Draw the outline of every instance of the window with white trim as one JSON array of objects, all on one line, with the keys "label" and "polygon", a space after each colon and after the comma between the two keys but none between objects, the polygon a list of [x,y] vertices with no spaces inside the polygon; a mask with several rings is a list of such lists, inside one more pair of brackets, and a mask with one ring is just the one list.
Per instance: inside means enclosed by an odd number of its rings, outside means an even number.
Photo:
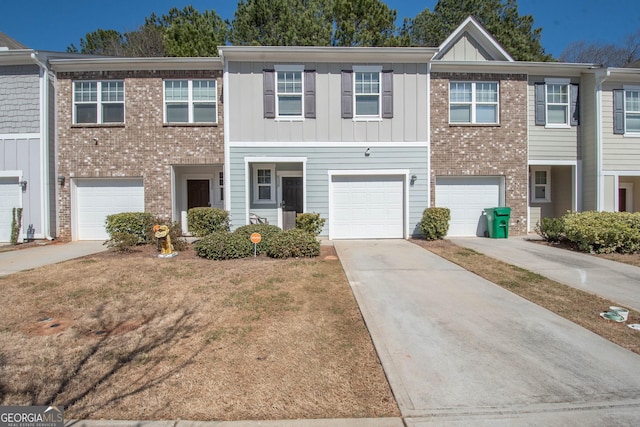
[{"label": "window with white trim", "polygon": [[303,66],[275,66],[277,78],[276,86],[277,110],[276,116],[280,118],[300,118],[304,117],[303,106]]},{"label": "window with white trim", "polygon": [[164,109],[165,123],[217,123],[217,81],[214,79],[203,79],[199,80],[164,80]]},{"label": "window with white trim", "polygon": [[551,202],[550,179],[550,168],[532,168],[531,173],[531,186],[532,184],[531,193],[531,201],[540,203],[543,202]]},{"label": "window with white trim", "polygon": [[381,67],[354,67],[354,104],[355,118],[380,118],[381,90]]},{"label": "window with white trim", "polygon": [[565,84],[546,84],[546,106],[547,125],[560,125],[569,126],[569,83]]},{"label": "window with white trim", "polygon": [[271,165],[255,165],[253,169],[253,181],[254,185],[253,188],[254,191],[253,198],[254,203],[275,203],[275,176],[274,167]]},{"label": "window with white trim", "polygon": [[498,119],[499,103],[498,86],[498,82],[450,82],[450,100],[449,104],[450,114],[450,123],[473,124],[498,124]]},{"label": "window with white trim", "polygon": [[220,194],[219,199],[220,201],[224,201],[224,172],[220,171],[218,174],[218,177],[219,193]]},{"label": "window with white trim", "polygon": [[624,101],[625,109],[625,131],[628,133],[640,134],[640,88],[637,89],[624,91],[625,103]]},{"label": "window with white trim", "polygon": [[73,88],[74,92],[73,96],[74,108],[73,113],[74,117],[73,124],[93,124],[124,123],[124,81],[120,80],[112,80],[110,81],[75,81]]}]

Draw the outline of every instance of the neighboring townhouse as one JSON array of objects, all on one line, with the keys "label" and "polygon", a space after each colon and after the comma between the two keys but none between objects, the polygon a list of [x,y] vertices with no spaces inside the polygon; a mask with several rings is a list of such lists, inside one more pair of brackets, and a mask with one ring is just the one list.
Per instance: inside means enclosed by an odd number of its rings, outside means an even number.
[{"label": "neighboring townhouse", "polygon": [[429,172],[429,101],[428,64],[437,48],[275,47],[224,46],[219,49],[225,65],[225,172],[227,178],[225,189],[226,208],[230,211],[233,227],[249,224],[255,215],[286,229],[295,226],[295,214],[303,212],[318,213],[327,220],[321,235],[333,239],[356,238],[407,238],[415,234],[424,209],[428,206]]},{"label": "neighboring townhouse", "polygon": [[50,239],[55,237],[55,194],[54,187],[50,185],[54,175],[54,111],[53,102],[54,98],[53,77],[46,64],[47,59],[53,52],[39,52],[28,48],[0,32],[0,242],[9,242],[11,237],[11,229],[14,208],[22,208],[22,219],[21,230],[18,240],[29,239]]},{"label": "neighboring townhouse", "polygon": [[57,161],[56,184],[58,188],[58,220],[59,234],[62,239],[83,240],[100,240],[108,238],[104,226],[107,215],[120,212],[146,211],[166,220],[179,221],[187,231],[186,214],[189,208],[206,206],[224,207],[223,163],[224,159],[222,84],[222,64],[219,58],[84,58],[71,60],[50,60],[57,77]]},{"label": "neighboring townhouse", "polygon": [[596,70],[587,77],[590,90],[588,95],[589,107],[587,112],[589,120],[585,122],[583,137],[583,198],[582,209],[587,210],[640,212],[640,68],[610,68]]}]

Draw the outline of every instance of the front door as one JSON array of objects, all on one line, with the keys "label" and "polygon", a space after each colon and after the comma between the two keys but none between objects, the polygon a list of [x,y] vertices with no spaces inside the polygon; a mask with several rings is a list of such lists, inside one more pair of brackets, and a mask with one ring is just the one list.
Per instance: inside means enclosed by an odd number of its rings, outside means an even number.
[{"label": "front door", "polygon": [[627,212],[627,208],[626,204],[627,198],[627,188],[619,188],[618,200],[619,202],[618,211],[621,212]]},{"label": "front door", "polygon": [[207,207],[211,206],[210,201],[210,181],[206,179],[199,180],[187,180],[187,193],[188,199],[187,203],[189,209],[197,207]]},{"label": "front door", "polygon": [[283,209],[283,229],[295,228],[296,213],[303,213],[303,181],[302,177],[282,177],[282,203],[281,205]]}]

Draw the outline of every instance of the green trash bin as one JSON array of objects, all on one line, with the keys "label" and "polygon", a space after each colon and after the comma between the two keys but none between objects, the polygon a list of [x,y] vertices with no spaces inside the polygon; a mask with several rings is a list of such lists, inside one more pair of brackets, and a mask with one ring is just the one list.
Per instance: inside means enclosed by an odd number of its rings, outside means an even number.
[{"label": "green trash bin", "polygon": [[507,207],[497,207],[493,208],[488,208],[484,209],[486,213],[489,237],[492,238],[508,238],[510,216],[511,208]]}]

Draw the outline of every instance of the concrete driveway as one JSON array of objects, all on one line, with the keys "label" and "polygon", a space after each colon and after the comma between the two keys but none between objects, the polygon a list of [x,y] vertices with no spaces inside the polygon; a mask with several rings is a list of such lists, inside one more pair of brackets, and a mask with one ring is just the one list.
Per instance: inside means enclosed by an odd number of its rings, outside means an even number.
[{"label": "concrete driveway", "polygon": [[512,237],[508,239],[470,238],[456,238],[449,239],[458,245],[470,248],[489,256],[537,273],[554,280],[589,292],[610,300],[619,305],[640,311],[640,268],[629,265],[595,257],[589,254],[579,253],[535,243],[528,240],[532,237]]},{"label": "concrete driveway", "polygon": [[407,426],[556,425],[571,426],[640,425],[640,357],[421,248],[404,240],[336,241],[335,246],[364,317]]},{"label": "concrete driveway", "polygon": [[39,267],[89,255],[107,250],[107,247],[103,245],[103,241],[77,241],[66,243],[55,243],[3,252],[0,253],[0,276],[8,275],[21,271]]}]

